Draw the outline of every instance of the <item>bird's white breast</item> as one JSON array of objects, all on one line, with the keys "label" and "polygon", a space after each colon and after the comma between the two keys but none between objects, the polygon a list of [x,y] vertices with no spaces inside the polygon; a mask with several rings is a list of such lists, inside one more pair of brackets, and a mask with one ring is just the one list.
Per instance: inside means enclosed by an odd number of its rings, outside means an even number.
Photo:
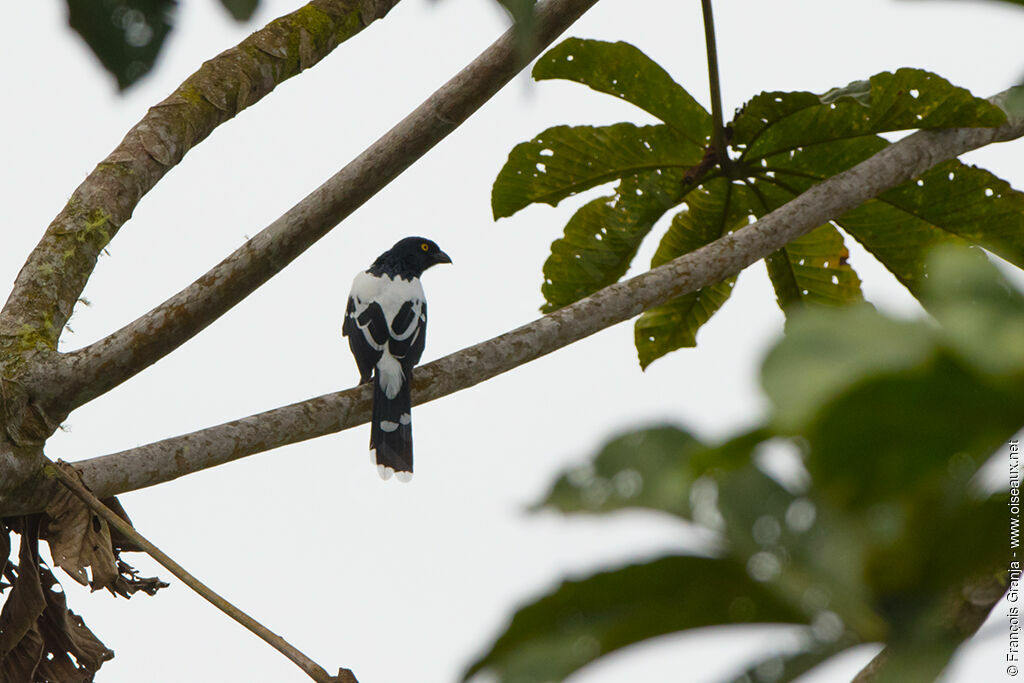
[{"label": "bird's white breast", "polygon": [[424,299],[424,294],[420,280],[416,278],[408,280],[398,277],[393,279],[387,275],[375,276],[367,272],[361,272],[354,279],[350,295],[356,303],[357,314],[363,310],[369,303],[376,302],[380,305],[390,328],[395,317],[406,301],[414,301],[417,315]]}]

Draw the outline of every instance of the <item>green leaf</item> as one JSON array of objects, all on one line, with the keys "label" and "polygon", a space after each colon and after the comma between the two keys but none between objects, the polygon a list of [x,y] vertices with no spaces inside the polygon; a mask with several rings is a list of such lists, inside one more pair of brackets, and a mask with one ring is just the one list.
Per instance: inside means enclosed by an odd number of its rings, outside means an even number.
[{"label": "green leaf", "polygon": [[721,472],[749,464],[751,451],[770,435],[762,430],[755,430],[713,447],[706,446],[686,431],[673,426],[659,426],[632,431],[614,438],[604,445],[592,462],[575,468],[560,476],[548,494],[533,509],[554,509],[564,513],[586,512],[590,513],[607,512],[630,508],[644,508],[667,512],[685,519],[691,519],[690,488],[697,479],[711,472]]},{"label": "green leaf", "polygon": [[803,612],[776,598],[768,588],[750,579],[742,566],[727,559],[675,556],[600,573],[578,581],[565,581],[556,591],[517,611],[505,633],[495,642],[491,650],[468,669],[465,679],[480,671],[488,671],[500,683],[530,683],[560,680],[603,655],[649,638],[693,628],[736,623],[806,623]]},{"label": "green leaf", "polygon": [[847,262],[849,253],[845,246],[842,235],[832,226],[824,225],[789,243],[766,259],[768,273],[776,292],[780,307],[786,310],[791,306],[807,303],[838,305],[863,301],[859,278]]},{"label": "green leaf", "polygon": [[947,233],[991,250],[1019,267],[1024,268],[1024,194],[1015,190],[1007,183],[986,170],[963,164],[955,159],[935,166],[916,181],[896,187],[882,194],[878,200],[891,206]]},{"label": "green leaf", "polygon": [[845,642],[841,645],[816,645],[811,649],[777,655],[770,656],[752,665],[742,673],[731,680],[731,683],[760,683],[765,680],[774,683],[789,683],[840,653],[850,645]]},{"label": "green leaf", "polygon": [[67,0],[69,13],[68,20],[72,29],[79,33],[106,69],[116,78],[119,89],[124,90],[148,72],[155,61],[171,28],[171,17],[176,6],[175,0],[106,0],[99,2],[92,0]]},{"label": "green leaf", "polygon": [[221,0],[221,3],[236,21],[246,21],[250,19],[259,5],[259,0]]},{"label": "green leaf", "polygon": [[689,488],[698,475],[690,467],[691,457],[707,448],[685,430],[670,426],[638,430],[614,438],[604,446],[591,463],[575,468],[559,478],[538,508],[553,508],[563,512],[604,512],[631,507],[643,507],[667,511],[685,518],[690,515]]},{"label": "green leaf", "polygon": [[552,244],[551,253],[544,265],[544,283],[541,290],[547,303],[541,310],[547,312],[572,303],[617,281],[626,273],[641,242],[668,208],[676,204],[681,196],[682,170],[657,170],[622,179],[613,196],[600,197],[587,203],[576,212],[566,226],[563,237]]},{"label": "green leaf", "polygon": [[983,258],[975,258],[961,250],[946,248],[933,253],[930,263],[934,277],[929,277],[925,282],[923,297],[929,310],[941,325],[948,343],[982,371],[996,375],[1018,375],[1024,371],[1024,296],[1010,285],[993,264]]},{"label": "green leaf", "polygon": [[773,423],[784,433],[799,433],[809,427],[823,405],[856,384],[876,376],[922,366],[937,353],[932,331],[924,323],[896,321],[886,318],[867,305],[837,309],[808,309],[790,318],[786,338],[769,353],[762,367],[762,384],[774,407]]},{"label": "green leaf", "polygon": [[[820,488],[828,492],[832,499],[857,506],[912,490],[915,483],[942,470],[955,454],[973,473],[998,445],[1024,424],[1024,405],[1014,398],[1024,386],[1021,376],[995,377],[984,373],[1003,366],[997,356],[1003,348],[1013,349],[1006,356],[1010,367],[1020,367],[1024,304],[1019,294],[1010,295],[991,274],[962,254],[950,264],[948,258],[929,268],[929,279],[950,280],[937,288],[950,301],[940,306],[946,323],[954,322],[952,337],[960,342],[950,346],[941,332],[923,323],[895,322],[863,307],[832,311],[816,311],[791,318],[787,338],[770,353],[763,370],[763,383],[775,406],[775,423],[781,430],[804,434],[812,447],[806,465]],[[993,327],[1001,317],[1009,317],[1011,331],[989,348],[964,325],[981,321]],[[958,323],[953,319],[967,310],[972,316]]]},{"label": "green leaf", "polygon": [[[1016,398],[1023,386],[1010,388],[984,381],[946,353],[929,363],[860,383],[824,406],[804,434],[812,444],[813,457],[806,464],[820,487],[835,499],[850,505],[867,505],[878,499],[897,496],[936,471],[944,472],[954,455],[962,461],[962,466],[973,474],[995,450],[1024,424],[1024,409]],[[851,414],[858,415],[858,422],[848,419]],[[873,425],[865,430],[863,424]]]},{"label": "green leaf", "polygon": [[733,120],[733,145],[743,151],[742,159],[748,162],[779,153],[831,141],[905,129],[984,126],[996,126],[1006,122],[1006,115],[999,107],[951,84],[937,75],[917,69],[901,69],[894,73],[883,72],[870,78],[870,88],[866,93],[862,81],[821,96],[806,92],[780,92],[762,93],[751,100]]},{"label": "green leaf", "polygon": [[[688,208],[677,214],[652,259],[652,267],[656,267],[679,256],[693,251],[747,224],[753,212],[754,200],[748,188],[731,182],[724,178],[715,178],[687,195]],[[648,310],[639,318],[635,326],[635,340],[641,367],[646,368],[651,362],[673,350],[696,346],[696,335],[701,326],[723,305],[731,293],[736,278],[729,278],[722,282],[677,298],[665,304]]]},{"label": "green leaf", "polygon": [[682,133],[690,143],[695,153],[702,151],[710,139],[711,129],[710,115],[684,88],[674,81],[668,73],[636,47],[624,42],[613,43],[575,38],[569,38],[550,50],[538,60],[533,70],[533,77],[538,80],[551,79],[567,79],[586,85],[597,91],[609,94],[634,104]]},{"label": "green leaf", "polygon": [[[997,106],[922,70],[902,69],[894,73],[882,73],[818,97],[810,93],[763,93],[752,100],[733,121],[735,146],[742,151],[740,163],[749,167],[754,187],[773,209],[812,186],[866,159],[889,144],[875,133],[910,128],[1000,125],[1006,116]],[[916,296],[919,292],[925,255],[933,246],[965,240],[988,247],[1018,265],[1024,266],[1024,196],[987,172],[951,161],[932,169],[915,182],[892,189],[834,221],[864,245]],[[778,257],[769,260],[769,270],[782,303],[793,299],[794,292],[813,289],[786,282],[785,261]],[[845,275],[834,273],[841,282]]]},{"label": "green leaf", "polygon": [[808,605],[809,612],[816,615],[831,611],[842,619],[842,631],[830,634],[829,644],[856,636],[867,642],[885,637],[886,625],[872,606],[870,589],[863,576],[868,552],[864,534],[856,523],[834,507],[827,498],[816,495],[816,487],[800,493],[790,491],[756,467],[751,466],[721,473],[717,478],[717,505],[731,556],[743,562],[755,579],[768,583],[777,594],[799,604],[808,602],[806,596],[816,596]]},{"label": "green leaf", "polygon": [[639,127],[628,122],[602,127],[582,126],[578,127],[560,126],[547,129],[531,141],[517,145],[496,178],[492,191],[492,209],[495,218],[507,217],[533,203],[546,203],[554,206],[563,199],[609,181],[655,170],[676,167],[685,168],[700,162],[700,150],[694,151],[677,131],[665,125]]}]

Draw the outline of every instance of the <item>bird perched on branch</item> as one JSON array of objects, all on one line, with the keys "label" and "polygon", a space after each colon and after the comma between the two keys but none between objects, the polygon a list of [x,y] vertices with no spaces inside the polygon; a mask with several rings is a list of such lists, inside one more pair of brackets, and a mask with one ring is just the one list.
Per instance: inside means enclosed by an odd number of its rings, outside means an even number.
[{"label": "bird perched on branch", "polygon": [[363,383],[373,380],[374,386],[370,444],[371,457],[382,479],[388,480],[394,473],[400,481],[409,481],[412,476],[411,386],[413,367],[420,361],[424,348],[427,319],[427,307],[419,276],[434,264],[451,263],[450,257],[431,240],[420,237],[407,237],[379,256],[370,268],[355,277],[348,301],[342,332],[347,337]]}]

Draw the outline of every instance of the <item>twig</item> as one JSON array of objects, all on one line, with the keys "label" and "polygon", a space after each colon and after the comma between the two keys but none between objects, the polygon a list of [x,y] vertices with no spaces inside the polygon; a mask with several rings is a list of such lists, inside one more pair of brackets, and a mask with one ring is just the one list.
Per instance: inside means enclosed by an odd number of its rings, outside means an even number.
[{"label": "twig", "polygon": [[106,506],[75,477],[64,470],[64,466],[74,466],[60,460],[46,468],[46,474],[55,478],[75,495],[90,509],[120,533],[134,542],[170,572],[202,597],[278,651],[302,669],[306,674],[319,683],[357,683],[350,671],[342,669],[337,677],[332,677],[321,667],[282,638],[265,627],[250,616],[216,593],[136,531],[132,526]]},{"label": "twig", "polygon": [[720,166],[724,171],[729,172],[730,161],[726,147],[726,139],[721,98],[721,92],[715,32],[712,9],[712,0],[702,0],[703,20],[705,32],[712,114],[713,129],[712,148]]}]

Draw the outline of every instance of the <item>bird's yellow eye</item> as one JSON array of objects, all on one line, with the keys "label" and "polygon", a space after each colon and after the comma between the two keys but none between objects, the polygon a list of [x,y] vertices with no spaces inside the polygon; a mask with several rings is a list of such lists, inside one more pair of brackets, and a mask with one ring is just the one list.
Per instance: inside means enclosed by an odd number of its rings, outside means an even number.
[{"label": "bird's yellow eye", "polygon": [[425,252],[429,251],[429,245],[426,243],[421,243],[421,250]]}]

